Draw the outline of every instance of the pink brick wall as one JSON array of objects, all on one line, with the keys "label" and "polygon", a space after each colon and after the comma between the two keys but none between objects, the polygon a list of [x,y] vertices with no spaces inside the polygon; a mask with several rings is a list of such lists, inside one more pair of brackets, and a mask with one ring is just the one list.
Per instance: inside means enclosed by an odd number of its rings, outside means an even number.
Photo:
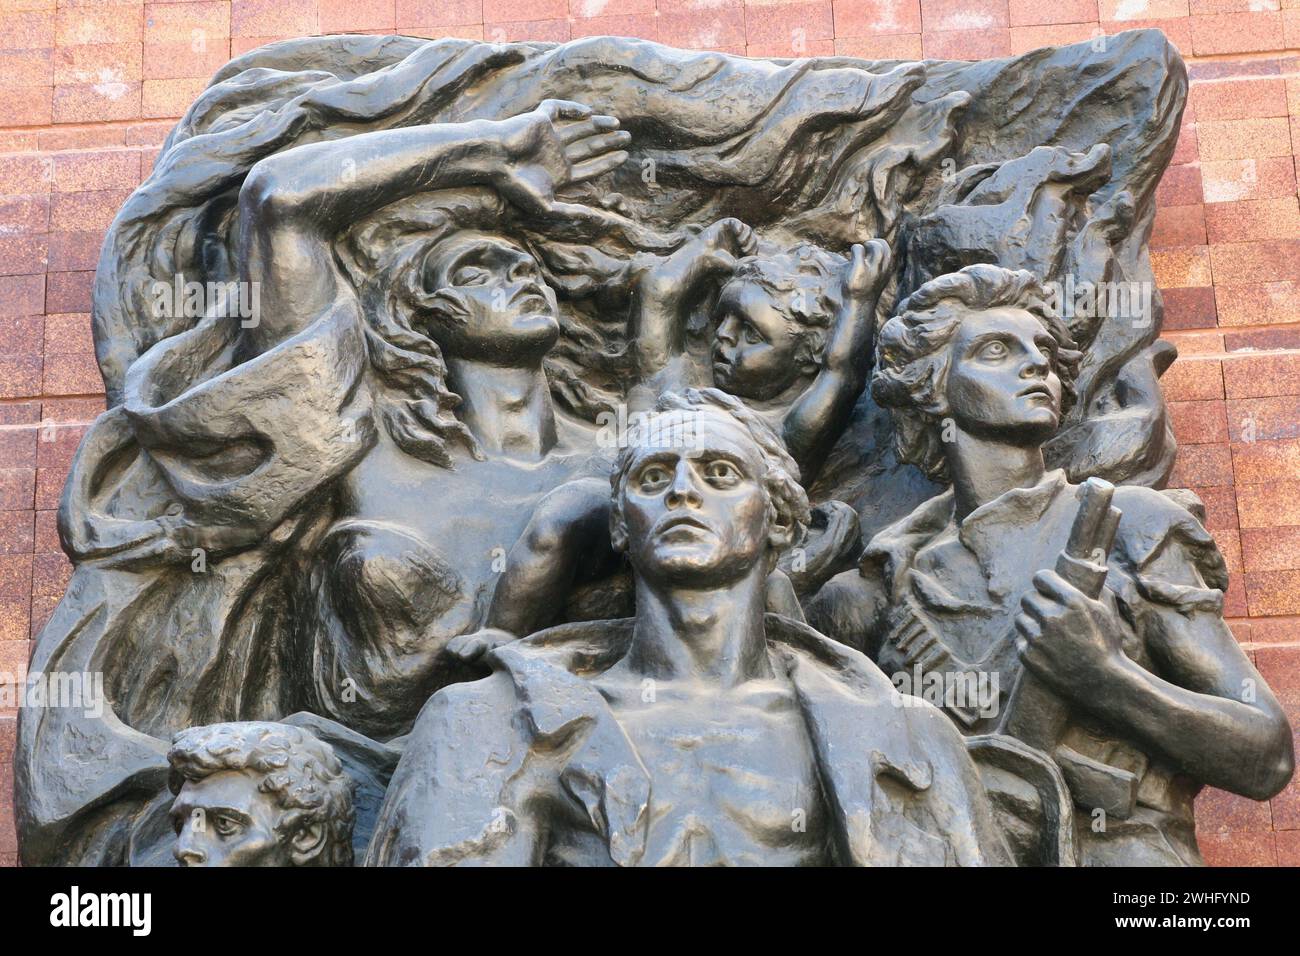
[{"label": "pink brick wall", "polygon": [[[1175,482],[1196,488],[1208,505],[1209,523],[1234,573],[1227,607],[1235,631],[1300,728],[1300,235],[1296,159],[1300,152],[1300,0],[675,0],[200,0],[166,3],[121,0],[0,0],[0,671],[21,676],[31,644],[65,587],[70,567],[59,550],[53,517],[70,456],[103,401],[89,331],[90,284],[100,241],[119,204],[142,179],[169,128],[225,60],[274,39],[335,31],[563,41],[592,34],[632,35],[682,46],[761,56],[842,54],[875,58],[977,58],[1003,56],[1138,27],[1160,27],[1186,57],[1194,85],[1177,154],[1161,188],[1151,257],[1167,303],[1166,337],[1178,343],[1183,355],[1163,380],[1182,448]],[[1300,865],[1300,783],[1266,804],[1207,790],[1197,807],[1202,846],[1211,863]],[[10,763],[15,717],[0,712],[0,865],[15,862]]]}]

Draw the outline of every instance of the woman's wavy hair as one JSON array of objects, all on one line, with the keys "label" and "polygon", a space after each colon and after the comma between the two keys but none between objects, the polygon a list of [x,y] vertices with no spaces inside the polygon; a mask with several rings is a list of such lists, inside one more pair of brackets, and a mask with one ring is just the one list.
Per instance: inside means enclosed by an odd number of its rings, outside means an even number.
[{"label": "woman's wavy hair", "polygon": [[1062,384],[1062,417],[1073,403],[1078,362],[1081,356],[1065,324],[1047,307],[1044,290],[1033,273],[978,263],[928,281],[900,303],[895,314],[882,327],[878,338],[877,363],[872,382],[872,394],[878,404],[891,409],[895,429],[894,446],[900,459],[918,466],[931,480],[945,483],[949,480],[942,440],[942,420],[948,413],[945,396],[949,363],[949,343],[962,322],[973,313],[1001,307],[1021,308],[1035,316],[1058,344],[1056,370]]},{"label": "woman's wavy hair", "polygon": [[450,322],[459,320],[458,304],[441,290],[429,290],[426,281],[428,260],[442,242],[463,229],[500,231],[508,207],[494,190],[476,187],[423,193],[388,205],[351,228],[340,246],[340,260],[356,288],[366,324],[365,331],[370,364],[375,376],[386,387],[377,402],[379,416],[390,436],[401,449],[419,459],[445,467],[452,467],[451,446],[459,446],[478,460],[484,455],[472,432],[454,414],[462,399],[447,387],[447,369],[442,352],[427,329],[430,311],[443,314]]}]

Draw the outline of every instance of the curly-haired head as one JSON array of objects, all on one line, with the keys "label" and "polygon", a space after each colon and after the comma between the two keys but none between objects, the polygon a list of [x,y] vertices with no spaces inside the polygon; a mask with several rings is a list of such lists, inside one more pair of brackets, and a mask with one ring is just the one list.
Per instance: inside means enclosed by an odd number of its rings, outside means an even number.
[{"label": "curly-haired head", "polygon": [[[802,542],[811,516],[808,497],[800,482],[799,468],[779,436],[765,420],[740,400],[716,388],[688,388],[679,393],[668,392],[660,396],[653,411],[636,417],[629,431],[628,439],[619,450],[611,474],[611,538],[616,550],[626,550],[627,542],[621,499],[625,483],[637,450],[650,441],[656,441],[675,429],[689,441],[694,432],[695,416],[709,413],[727,416],[744,430],[754,442],[765,465],[762,482],[767,498],[769,526],[789,529],[789,538],[784,547],[794,547]],[[775,553],[769,556],[773,562],[780,556]]]},{"label": "curly-haired head", "polygon": [[167,757],[170,766],[169,789],[177,795],[186,782],[197,782],[224,771],[247,771],[260,775],[259,792],[272,796],[282,812],[275,831],[282,844],[303,827],[320,824],[327,834],[326,845],[312,863],[319,866],[351,866],[353,862],[352,834],[354,823],[353,795],[355,786],[331,747],[303,728],[268,722],[231,722],[189,728],[174,735]]},{"label": "curly-haired head", "polygon": [[746,282],[756,284],[770,295],[774,306],[789,322],[789,331],[798,343],[796,362],[800,365],[817,365],[822,359],[829,329],[840,306],[842,297],[840,277],[848,261],[845,257],[809,243],[800,243],[787,251],[775,254],[748,256],[738,260],[734,273],[721,290],[721,295],[726,296],[727,286]]},{"label": "curly-haired head", "polygon": [[1041,284],[1032,273],[979,263],[934,279],[921,286],[898,305],[896,314],[883,325],[878,338],[876,367],[872,382],[872,395],[881,406],[891,408],[895,427],[895,446],[900,459],[916,465],[933,480],[946,482],[949,478],[941,438],[943,420],[949,413],[946,394],[950,359],[950,343],[963,321],[977,320],[979,312],[1000,308],[1022,309],[1035,317],[1058,344],[1055,370],[1062,383],[1062,415],[1074,399],[1073,385],[1080,355],[1065,325],[1049,310]]}]

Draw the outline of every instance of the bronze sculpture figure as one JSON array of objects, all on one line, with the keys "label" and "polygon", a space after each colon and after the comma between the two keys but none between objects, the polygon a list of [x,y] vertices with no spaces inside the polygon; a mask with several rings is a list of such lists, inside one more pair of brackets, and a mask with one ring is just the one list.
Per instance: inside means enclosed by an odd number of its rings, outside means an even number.
[{"label": "bronze sculpture figure", "polygon": [[[1189,799],[1204,781],[1263,798],[1291,775],[1285,725],[1268,690],[1225,638],[1216,600],[1224,575],[1212,543],[1180,497],[1163,494],[1175,451],[1157,379],[1172,360],[1145,250],[1158,179],[1173,151],[1187,90],[1182,60],[1159,32],[1139,31],[988,63],[749,59],[600,36],[557,45],[341,35],[270,43],[227,64],[190,109],[112,225],[97,271],[92,324],[110,406],[83,439],[59,511],[59,536],[75,567],[67,592],[38,640],[29,672],[102,674],[104,708],[24,708],[13,765],[22,860],[36,864],[156,865],[174,862],[170,744],[213,727],[293,727],[331,749],[354,788],[353,861],[684,862],[1196,862]],[[966,281],[1029,289],[1044,286],[1146,289],[1047,321],[1011,295],[972,314],[996,317],[1008,352],[1040,337],[1054,371],[1021,396],[972,358],[944,386],[959,454],[933,433],[938,406],[910,376],[930,361],[908,316],[943,307]],[[773,492],[758,476],[783,472],[777,504],[650,533],[651,493],[626,498],[631,436],[643,447],[663,394],[712,384],[675,410],[746,466],[746,507]],[[558,815],[485,791],[431,825],[429,763],[445,759],[452,733],[536,749],[583,740],[582,753],[539,757],[534,783]],[[892,686],[870,661],[823,634],[874,653],[890,675],[939,648],[990,678],[974,710],[939,696],[967,736]],[[699,591],[735,611],[734,631],[697,661],[668,635],[696,576]],[[994,512],[1045,532],[1008,567],[979,564],[960,537]],[[902,602],[941,546],[930,609],[943,620],[924,641]],[[731,475],[700,473],[678,437],[668,442],[696,493],[725,500]],[[1114,483],[1113,505],[1089,509],[1074,542],[1075,488],[1091,478]],[[755,772],[729,817],[722,762],[733,757]],[[704,793],[685,792],[683,740],[697,740]],[[878,738],[881,759],[870,767],[845,732],[856,721]],[[315,862],[308,833],[295,851],[262,841],[275,863]],[[1047,574],[1068,546],[1087,593]],[[638,680],[662,679],[679,708],[643,703]],[[702,539],[732,534],[715,567]],[[1089,686],[1086,714],[1061,687]],[[1073,402],[1058,402],[1052,377],[1072,384]],[[916,729],[922,748],[898,743],[900,728]],[[1008,694],[1034,707],[1002,714]]]},{"label": "bronze sculpture figure", "polygon": [[637,602],[636,619],[562,626],[493,651],[494,676],[445,689],[426,704],[395,773],[369,852],[368,864],[661,865],[764,864],[987,865],[1011,862],[977,774],[956,730],[933,707],[908,707],[867,659],[796,623],[766,613],[766,582],[780,552],[801,538],[808,511],[795,463],[760,417],[737,400],[715,390],[667,393],[629,438],[612,472],[611,536],[633,565]]},{"label": "bronze sculpture figure", "polygon": [[176,796],[170,811],[178,837],[173,853],[181,866],[352,866],[353,785],[331,747],[303,729],[283,724],[241,723],[191,728],[177,735],[167,756],[171,769],[170,789]]},{"label": "bronze sculpture figure", "polygon": [[1051,741],[1041,732],[1046,713],[977,715],[961,707],[949,708],[957,722],[973,734],[1014,721],[1028,725],[1021,733],[1056,758],[1073,792],[1084,864],[1186,865],[1198,863],[1191,800],[1206,783],[1265,800],[1286,785],[1294,769],[1290,727],[1281,708],[1221,618],[1226,572],[1214,542],[1185,504],[1151,489],[1123,485],[1113,491],[1118,523],[1096,558],[1106,588],[1089,595],[1056,571],[1079,511],[1077,490],[1060,471],[1046,471],[1041,448],[1058,428],[1078,357],[1064,324],[1048,312],[1039,283],[1030,273],[974,265],[921,286],[883,328],[873,390],[878,401],[895,411],[900,455],[952,487],[873,539],[858,570],[844,572],[825,586],[808,608],[812,624],[866,652],[890,673],[993,671],[1000,674],[1005,706],[1024,705],[1009,694],[1026,668],[1064,702],[1071,724]]}]

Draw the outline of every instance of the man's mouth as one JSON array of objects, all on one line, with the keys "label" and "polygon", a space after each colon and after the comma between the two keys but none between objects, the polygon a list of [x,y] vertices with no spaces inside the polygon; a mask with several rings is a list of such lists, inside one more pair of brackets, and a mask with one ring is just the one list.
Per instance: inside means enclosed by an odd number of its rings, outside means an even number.
[{"label": "man's mouth", "polygon": [[1047,385],[1039,383],[1028,387],[1018,393],[1018,397],[1025,397],[1037,394],[1045,396],[1049,398],[1055,398]]},{"label": "man's mouth", "polygon": [[704,521],[689,515],[674,515],[661,520],[655,530],[655,535],[662,535],[674,530],[684,527],[711,533],[713,529]]}]

